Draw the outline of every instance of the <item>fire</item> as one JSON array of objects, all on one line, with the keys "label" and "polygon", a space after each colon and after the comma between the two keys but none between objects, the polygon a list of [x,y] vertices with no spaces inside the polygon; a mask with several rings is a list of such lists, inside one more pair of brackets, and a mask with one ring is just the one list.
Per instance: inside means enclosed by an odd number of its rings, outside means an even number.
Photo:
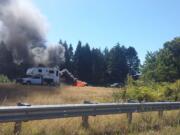
[{"label": "fire", "polygon": [[79,87],[83,87],[87,86],[87,83],[79,80],[77,80],[74,84],[74,86]]}]

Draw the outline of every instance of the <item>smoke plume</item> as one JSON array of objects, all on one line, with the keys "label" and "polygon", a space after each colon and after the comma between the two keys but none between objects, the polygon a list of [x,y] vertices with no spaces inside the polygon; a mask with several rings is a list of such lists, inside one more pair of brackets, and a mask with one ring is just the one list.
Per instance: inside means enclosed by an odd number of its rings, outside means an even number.
[{"label": "smoke plume", "polygon": [[47,48],[46,43],[47,23],[45,18],[40,12],[32,3],[30,0],[0,0],[0,41],[5,43],[7,48],[11,53],[13,57],[13,61],[17,64],[24,62],[36,65],[40,64],[44,64],[46,65],[51,64],[53,63],[59,65],[63,60],[64,62],[64,48],[60,45],[53,46],[49,45],[47,45],[52,47],[48,47]]}]

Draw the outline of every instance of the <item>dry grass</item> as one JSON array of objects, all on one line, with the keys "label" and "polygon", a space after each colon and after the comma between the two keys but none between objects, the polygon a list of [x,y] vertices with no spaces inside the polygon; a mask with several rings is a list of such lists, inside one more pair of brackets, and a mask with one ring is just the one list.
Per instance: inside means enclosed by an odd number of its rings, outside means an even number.
[{"label": "dry grass", "polygon": [[[21,135],[129,135],[127,134],[134,135],[180,135],[180,127],[175,127],[179,124],[180,118],[180,111],[174,111],[172,112],[165,112],[163,119],[158,118],[157,112],[151,113],[133,114],[133,123],[130,125],[127,124],[127,119],[125,114],[121,115],[98,116],[94,117],[90,117],[90,125],[89,129],[83,129],[81,126],[81,118],[70,118],[64,119],[48,120],[28,122],[23,123],[22,131]],[[113,101],[112,94],[116,89],[105,88],[97,87],[85,87],[81,88],[68,86],[61,86],[61,88],[50,87],[40,86],[26,86],[10,84],[8,85],[0,85],[0,100],[3,105],[16,105],[17,102],[27,102],[33,104],[50,104],[73,103],[81,103],[85,100],[89,100],[97,102],[109,102]],[[6,124],[0,124],[0,135],[11,135],[13,132],[13,123]]]},{"label": "dry grass", "polygon": [[112,100],[112,96],[111,96],[114,89],[97,87],[76,87],[68,86],[64,85],[60,87],[56,87],[38,86],[27,86],[11,84],[7,85],[1,84],[0,87],[0,99],[1,105],[16,105],[16,103],[21,102],[26,102],[32,104],[52,104],[71,103],[81,103],[85,100],[90,100],[96,102],[111,102]]}]

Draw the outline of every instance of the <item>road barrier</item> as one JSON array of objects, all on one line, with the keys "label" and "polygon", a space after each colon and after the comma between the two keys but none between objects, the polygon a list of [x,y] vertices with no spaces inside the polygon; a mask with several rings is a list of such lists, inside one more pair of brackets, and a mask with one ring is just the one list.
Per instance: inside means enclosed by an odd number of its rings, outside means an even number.
[{"label": "road barrier", "polygon": [[1,123],[10,122],[15,122],[14,134],[18,135],[20,133],[22,121],[23,122],[35,120],[52,119],[60,118],[77,117],[82,117],[82,126],[86,128],[88,128],[89,124],[88,123],[88,116],[105,115],[127,113],[128,123],[130,124],[132,120],[132,115],[133,113],[142,112],[147,112],[158,111],[159,113],[159,117],[162,117],[163,113],[163,111],[174,110],[179,110],[180,108],[180,102],[156,102],[134,103],[97,103],[85,102],[85,104],[77,104],[55,105],[36,105],[22,104],[18,104],[18,106],[10,106],[0,107],[0,121]]}]

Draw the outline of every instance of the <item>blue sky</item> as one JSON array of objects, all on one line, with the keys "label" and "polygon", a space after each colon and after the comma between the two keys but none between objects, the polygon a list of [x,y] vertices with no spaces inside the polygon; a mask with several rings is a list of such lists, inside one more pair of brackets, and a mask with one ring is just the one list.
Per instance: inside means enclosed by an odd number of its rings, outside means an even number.
[{"label": "blue sky", "polygon": [[110,48],[118,42],[122,45],[135,47],[141,60],[143,62],[147,51],[154,51],[159,49],[163,47],[163,43],[167,41],[171,40],[175,37],[180,36],[180,0],[33,0],[33,2],[39,9],[46,18],[49,24],[49,31],[47,37],[48,41],[54,43],[58,42],[60,39],[65,40],[69,43],[72,43],[75,49],[78,41],[81,40],[85,44],[87,41],[91,47],[95,47],[103,49],[106,47]]}]

